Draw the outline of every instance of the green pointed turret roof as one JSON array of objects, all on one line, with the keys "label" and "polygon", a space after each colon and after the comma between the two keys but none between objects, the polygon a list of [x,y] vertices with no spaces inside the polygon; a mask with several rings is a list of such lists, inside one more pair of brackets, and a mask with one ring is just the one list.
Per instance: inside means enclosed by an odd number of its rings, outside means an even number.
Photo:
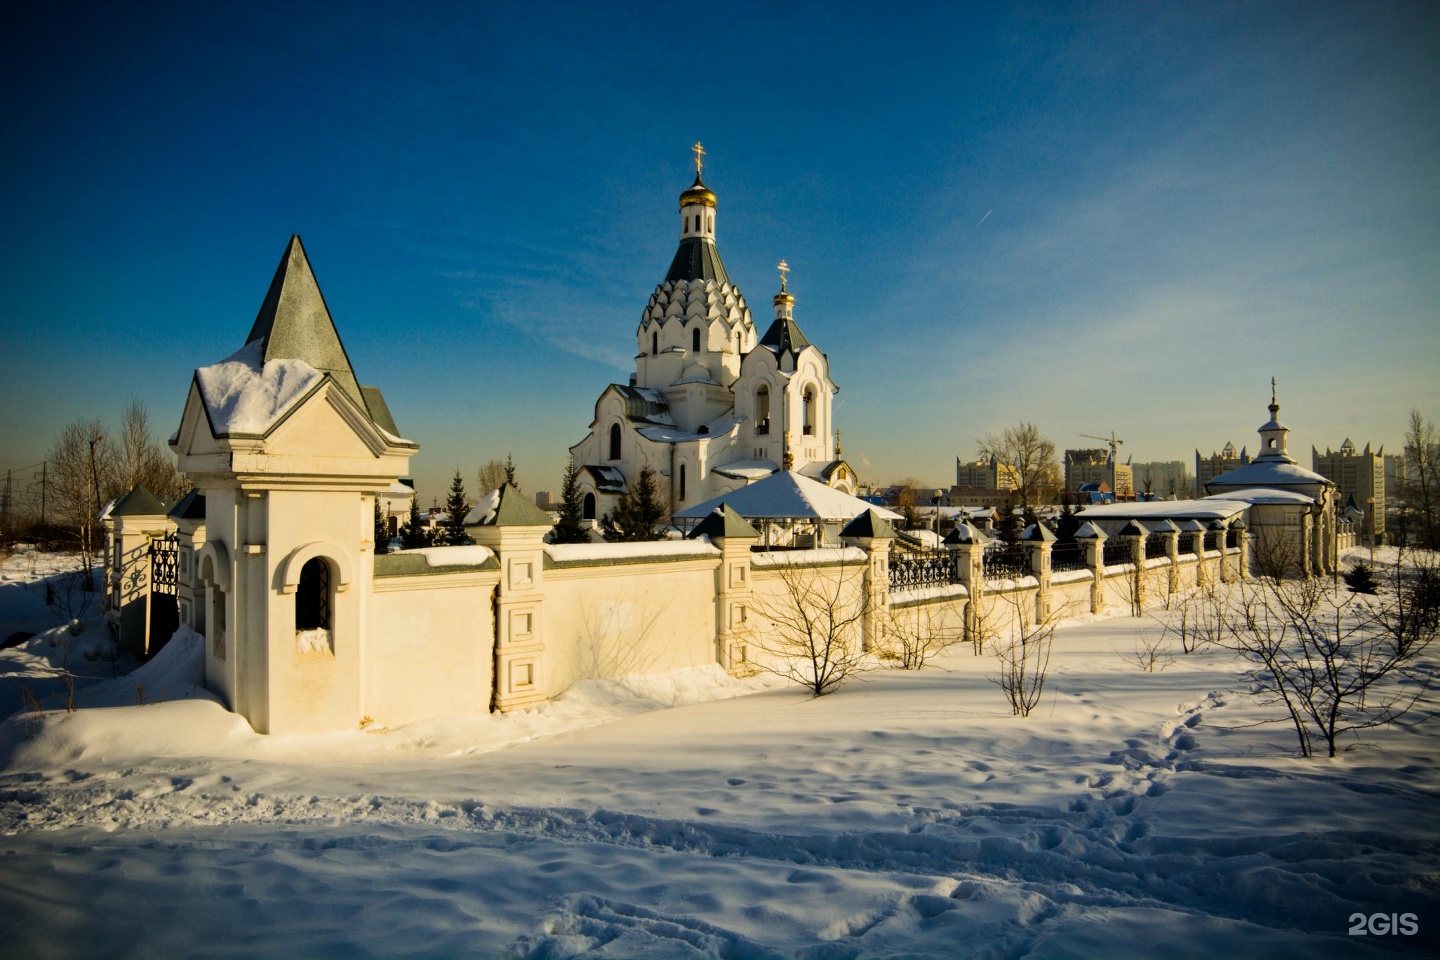
[{"label": "green pointed turret roof", "polygon": [[552,526],[552,521],[549,515],[538,508],[516,489],[505,483],[499,489],[481,498],[466,520],[465,526],[494,526],[501,527],[524,526]]},{"label": "green pointed turret roof", "polygon": [[260,363],[276,359],[301,360],[330,377],[364,410],[370,411],[344,347],[314,275],[299,236],[291,236],[246,342],[262,341]]}]

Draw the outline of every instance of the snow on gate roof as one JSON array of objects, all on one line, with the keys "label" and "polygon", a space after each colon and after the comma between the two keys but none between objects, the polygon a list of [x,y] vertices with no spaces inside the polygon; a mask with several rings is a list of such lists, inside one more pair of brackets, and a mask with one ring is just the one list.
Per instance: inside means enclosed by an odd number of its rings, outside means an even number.
[{"label": "snow on gate roof", "polygon": [[724,503],[745,519],[802,519],[828,521],[848,521],[870,510],[889,520],[901,519],[898,514],[844,493],[793,471],[781,471],[763,479],[675,513],[674,518],[678,520],[702,519]]}]

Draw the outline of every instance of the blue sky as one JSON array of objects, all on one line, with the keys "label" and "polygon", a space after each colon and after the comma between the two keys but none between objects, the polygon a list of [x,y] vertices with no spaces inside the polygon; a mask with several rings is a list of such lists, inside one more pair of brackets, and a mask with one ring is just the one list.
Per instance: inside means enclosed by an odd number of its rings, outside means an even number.
[{"label": "blue sky", "polygon": [[449,474],[513,452],[526,490],[557,489],[567,447],[584,436],[600,390],[633,370],[634,326],[676,247],[678,194],[692,179],[690,143],[704,141],[723,259],[763,327],[782,257],[789,261],[798,323],[830,355],[845,455],[867,481],[952,482],[954,456],[973,456],[977,436],[1028,419],[1064,448],[1115,429],[1135,460],[1184,459],[1231,441],[1253,445],[1275,375],[1294,453],[1351,439],[1396,447],[1410,407],[1440,418],[1440,5],[1301,3],[1110,4],[420,4],[143,4],[143,11],[37,3],[12,13],[0,43],[6,149],[0,152],[0,470],[39,462],[55,433],[77,416],[109,416],[138,395],[162,436],[177,425],[191,371],[240,347],[291,232],[300,233],[361,382],[382,386],[401,430],[423,447],[413,466],[423,496],[442,496]]}]

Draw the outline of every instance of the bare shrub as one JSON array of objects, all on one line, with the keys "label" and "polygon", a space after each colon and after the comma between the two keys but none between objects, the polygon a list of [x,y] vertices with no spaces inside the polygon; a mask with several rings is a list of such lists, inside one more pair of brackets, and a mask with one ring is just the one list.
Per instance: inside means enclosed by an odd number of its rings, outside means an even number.
[{"label": "bare shrub", "polygon": [[863,586],[863,567],[846,561],[822,566],[807,561],[805,551],[780,554],[782,561],[774,568],[782,587],[777,598],[756,597],[756,610],[769,622],[769,628],[757,633],[756,645],[768,655],[765,669],[809,689],[816,698],[832,692],[864,667],[865,655],[858,640],[861,624],[867,612],[867,600]]},{"label": "bare shrub", "polygon": [[1008,609],[1011,630],[1006,638],[995,643],[994,651],[999,667],[998,674],[990,678],[1004,693],[1015,716],[1029,716],[1042,698],[1059,610],[1044,618],[1037,618],[1025,592],[1016,591],[1002,595]]},{"label": "bare shrub", "polygon": [[1380,592],[1374,598],[1339,589],[1323,578],[1276,579],[1268,577],[1241,587],[1244,616],[1229,624],[1230,645],[1252,665],[1247,677],[1269,696],[1268,703],[1282,704],[1295,731],[1301,754],[1314,757],[1322,745],[1332,758],[1342,737],[1401,720],[1428,688],[1430,677],[1420,668],[1419,657],[1435,639],[1438,618],[1427,611],[1422,591],[1435,569],[1434,553],[1414,558],[1402,555],[1390,570]]},{"label": "bare shrub", "polygon": [[1175,662],[1175,657],[1169,653],[1166,643],[1166,632],[1157,633],[1151,632],[1136,632],[1132,652],[1119,654],[1123,661],[1136,667],[1144,672],[1151,673],[1162,671]]},{"label": "bare shrub", "polygon": [[947,626],[943,612],[921,603],[907,608],[891,609],[884,624],[885,640],[879,652],[882,658],[892,660],[904,669],[919,670],[931,659],[963,639],[963,630]]},{"label": "bare shrub", "polygon": [[966,633],[966,640],[971,643],[974,655],[978,656],[983,654],[987,645],[998,639],[1000,632],[1000,624],[996,609],[996,601],[987,593],[981,593],[977,596],[973,594],[967,604]]}]

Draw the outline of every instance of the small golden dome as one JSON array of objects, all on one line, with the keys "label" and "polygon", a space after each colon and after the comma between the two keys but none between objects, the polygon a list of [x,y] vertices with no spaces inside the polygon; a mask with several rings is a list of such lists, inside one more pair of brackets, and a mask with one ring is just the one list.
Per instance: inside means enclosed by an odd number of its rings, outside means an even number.
[{"label": "small golden dome", "polygon": [[698,204],[716,208],[716,194],[704,185],[698,172],[697,173],[694,184],[680,195],[679,202],[680,207]]}]

